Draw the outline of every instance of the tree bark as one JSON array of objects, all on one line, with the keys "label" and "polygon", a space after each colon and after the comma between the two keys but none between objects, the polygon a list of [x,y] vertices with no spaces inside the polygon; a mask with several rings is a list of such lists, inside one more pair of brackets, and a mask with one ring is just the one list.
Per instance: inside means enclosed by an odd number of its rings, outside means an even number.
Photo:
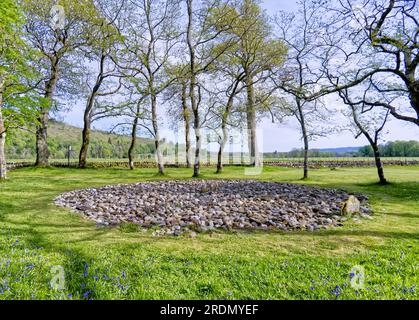
[{"label": "tree bark", "polygon": [[82,144],[79,155],[79,168],[85,168],[87,164],[88,148],[89,148],[90,140],[91,126],[93,113],[94,103],[99,90],[104,78],[104,66],[106,58],[106,54],[102,51],[100,56],[99,71],[94,85],[87,101],[86,106],[84,113],[84,125],[82,133]]},{"label": "tree bark", "polygon": [[298,111],[298,119],[301,127],[302,137],[303,135],[304,149],[304,153],[303,174],[303,179],[308,179],[308,169],[309,171],[308,164],[308,159],[309,145],[308,136],[303,108],[301,101],[298,97],[296,100]]},{"label": "tree bark", "polygon": [[131,170],[134,170],[135,166],[134,165],[134,161],[133,152],[135,147],[137,136],[138,119],[139,107],[137,109],[137,113],[134,119],[132,127],[131,136],[131,141],[130,146],[128,152],[129,166]]},{"label": "tree bark", "polygon": [[384,120],[382,125],[379,129],[375,131],[375,135],[374,138],[369,134],[367,130],[363,127],[361,123],[358,119],[355,109],[353,105],[351,105],[353,118],[355,123],[361,132],[366,138],[369,142],[373,150],[377,171],[379,178],[379,183],[382,184],[386,184],[388,183],[386,179],[385,180],[384,172],[380,156],[380,154],[378,146],[378,136],[380,132],[384,127],[387,120],[388,113]]},{"label": "tree bark", "polygon": [[381,160],[379,149],[377,143],[373,143],[372,146],[374,154],[375,162],[377,170],[378,176],[379,176],[380,184],[386,184],[388,183],[386,179],[385,180],[384,172]]},{"label": "tree bark", "polygon": [[191,103],[191,108],[193,113],[194,119],[194,128],[196,144],[195,147],[195,153],[194,168],[193,177],[199,177],[200,173],[200,156],[201,142],[200,119],[199,112],[195,94],[195,88],[197,84],[196,74],[195,69],[195,49],[192,38],[193,38],[192,32],[193,24],[192,26],[193,16],[193,0],[187,0],[188,23],[187,30],[187,41],[190,57],[190,92],[189,92]]},{"label": "tree bark", "polygon": [[7,178],[7,169],[6,164],[5,149],[6,129],[4,124],[2,112],[3,96],[3,80],[0,79],[0,180],[3,180]]},{"label": "tree bark", "polygon": [[409,87],[410,99],[411,105],[414,110],[415,110],[417,118],[419,119],[419,80],[416,80],[416,82],[413,78],[413,81]]},{"label": "tree bark", "polygon": [[260,165],[259,160],[257,144],[256,125],[256,120],[255,97],[253,80],[250,74],[246,72],[247,103],[246,110],[247,118],[248,140],[250,159],[250,165],[255,167]]},{"label": "tree bark", "polygon": [[307,136],[305,135],[303,139],[304,139],[304,156],[303,173],[303,179],[308,179],[308,161],[309,145]]},{"label": "tree bark", "polygon": [[157,104],[157,98],[155,94],[151,94],[152,117],[152,122],[155,138],[155,145],[157,162],[158,170],[159,174],[164,174],[164,164],[163,157],[161,152],[160,133],[158,125]]},{"label": "tree bark", "polygon": [[79,155],[79,162],[78,167],[81,168],[86,168],[87,162],[88,148],[90,143],[91,123],[90,111],[86,108],[84,115],[84,125],[82,133],[82,143]]},{"label": "tree bark", "polygon": [[228,133],[225,122],[223,121],[222,127],[222,131],[223,133],[221,138],[219,150],[218,154],[217,165],[217,169],[216,173],[218,174],[222,173],[223,167],[222,157],[225,146],[227,142],[228,137]]},{"label": "tree bark", "polygon": [[186,162],[187,168],[191,168],[192,167],[191,162],[191,157],[190,153],[191,149],[190,132],[190,116],[189,109],[187,103],[187,84],[185,81],[182,85],[182,94],[181,98],[182,102],[182,106],[183,118],[185,126],[185,134],[186,156]]},{"label": "tree bark", "polygon": [[51,62],[51,74],[49,80],[46,82],[44,98],[45,97],[48,105],[41,108],[40,113],[36,130],[36,161],[35,165],[42,167],[48,166],[49,162],[49,153],[47,141],[47,136],[49,116],[50,109],[52,105],[55,91],[58,79],[58,58],[53,58]]},{"label": "tree bark", "polygon": [[230,94],[227,102],[226,107],[222,115],[221,123],[222,135],[220,143],[220,146],[218,154],[217,165],[217,169],[216,173],[222,173],[223,168],[222,157],[225,146],[227,142],[228,136],[228,132],[227,128],[228,122],[228,118],[230,114],[233,107],[233,105],[234,99],[237,93],[239,84],[242,80],[242,76],[241,75],[235,79],[232,90]]}]

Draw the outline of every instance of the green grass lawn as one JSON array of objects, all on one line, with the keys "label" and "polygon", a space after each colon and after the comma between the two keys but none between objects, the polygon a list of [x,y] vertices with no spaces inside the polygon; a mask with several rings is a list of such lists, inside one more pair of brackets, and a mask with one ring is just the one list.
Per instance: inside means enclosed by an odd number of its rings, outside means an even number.
[{"label": "green grass lawn", "polygon": [[[393,184],[385,186],[375,185],[376,175],[374,168],[339,169],[334,171],[326,169],[311,170],[311,180],[300,182],[301,169],[264,168],[264,174],[250,178],[283,182],[304,183],[326,187],[338,188],[367,194],[375,214],[373,220],[352,221],[340,228],[311,233],[307,232],[220,232],[200,234],[194,239],[188,236],[174,237],[152,237],[152,230],[146,230],[130,225],[112,228],[100,227],[76,214],[52,204],[54,197],[63,192],[87,187],[161,179],[188,179],[192,173],[186,169],[168,169],[166,177],[156,177],[154,168],[132,171],[121,169],[42,169],[26,168],[10,172],[8,181],[0,183],[0,299],[418,299],[419,203],[419,167],[386,167],[386,176]],[[231,167],[222,175],[213,174],[214,169],[203,169],[203,179],[245,179],[243,168]],[[365,288],[356,290],[350,286],[350,269],[357,264],[365,269]],[[51,270],[53,266],[62,266],[65,273],[65,285],[63,290],[52,289],[50,283],[54,276]]]}]

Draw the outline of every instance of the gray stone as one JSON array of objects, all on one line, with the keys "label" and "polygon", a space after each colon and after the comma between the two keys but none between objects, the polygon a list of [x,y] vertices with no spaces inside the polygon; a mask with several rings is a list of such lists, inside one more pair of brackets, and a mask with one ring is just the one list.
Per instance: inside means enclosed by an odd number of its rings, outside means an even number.
[{"label": "gray stone", "polygon": [[350,195],[348,199],[348,200],[345,201],[342,206],[342,212],[341,212],[343,216],[350,217],[354,214],[360,212],[360,202],[355,196],[351,195]]}]

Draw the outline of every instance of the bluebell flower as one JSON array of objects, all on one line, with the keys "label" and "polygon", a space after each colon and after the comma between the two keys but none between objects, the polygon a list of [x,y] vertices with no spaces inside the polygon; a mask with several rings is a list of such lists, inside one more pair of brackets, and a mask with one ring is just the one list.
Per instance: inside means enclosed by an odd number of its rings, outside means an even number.
[{"label": "bluebell flower", "polygon": [[83,292],[83,297],[86,298],[91,292],[91,290],[86,291],[84,294]]},{"label": "bluebell flower", "polygon": [[314,289],[313,285],[312,287],[311,285],[310,290],[313,291]]},{"label": "bluebell flower", "polygon": [[341,289],[339,285],[336,285],[332,292],[332,294],[337,295],[335,296],[339,296],[341,293]]},{"label": "bluebell flower", "polygon": [[68,298],[72,299],[71,298],[74,296],[72,294],[68,294]]}]

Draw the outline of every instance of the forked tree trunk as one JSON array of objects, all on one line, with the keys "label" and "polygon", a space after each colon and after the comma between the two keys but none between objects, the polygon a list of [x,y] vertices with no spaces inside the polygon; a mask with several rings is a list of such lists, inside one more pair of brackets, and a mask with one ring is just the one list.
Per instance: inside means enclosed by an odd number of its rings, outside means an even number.
[{"label": "forked tree trunk", "polygon": [[104,79],[104,68],[106,57],[106,55],[102,50],[99,63],[99,71],[97,76],[96,81],[89,96],[87,101],[83,119],[84,121],[84,125],[82,133],[82,144],[79,155],[79,168],[85,168],[87,164],[88,149],[90,142],[90,137],[92,120],[93,114],[92,116],[95,100]]},{"label": "forked tree trunk", "polygon": [[369,142],[373,150],[377,171],[379,178],[379,183],[383,185],[388,183],[386,179],[385,180],[384,172],[380,156],[380,154],[378,146],[378,136],[381,131],[384,127],[387,121],[388,113],[387,114],[384,120],[382,125],[379,129],[375,131],[375,135],[373,138],[368,132],[362,125],[358,119],[354,105],[350,105],[352,109],[352,113],[354,121],[357,126],[361,132],[366,138]]},{"label": "forked tree trunk", "polygon": [[47,101],[47,106],[42,107],[40,114],[38,118],[38,122],[36,130],[36,161],[35,165],[42,167],[48,166],[49,162],[49,153],[47,141],[47,135],[49,116],[50,109],[52,105],[55,91],[58,79],[58,59],[54,58],[51,62],[52,62],[50,79],[46,82],[44,98],[45,97]]}]

